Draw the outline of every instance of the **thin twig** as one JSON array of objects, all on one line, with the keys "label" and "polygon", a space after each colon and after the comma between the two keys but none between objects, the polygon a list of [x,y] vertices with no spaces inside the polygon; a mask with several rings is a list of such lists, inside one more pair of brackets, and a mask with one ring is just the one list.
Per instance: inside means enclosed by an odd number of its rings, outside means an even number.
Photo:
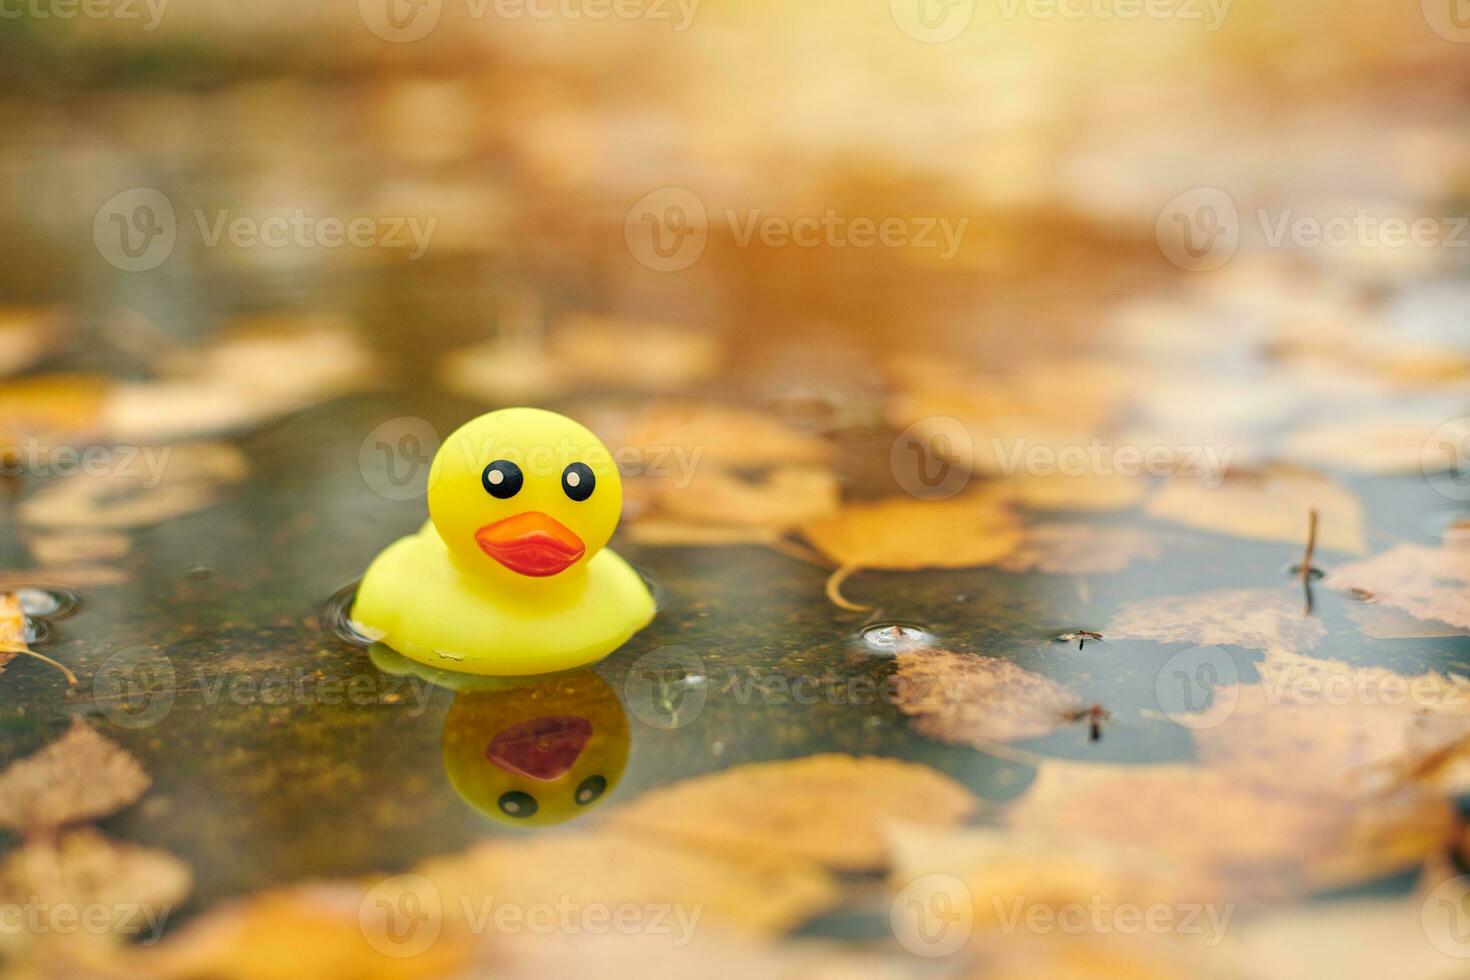
[{"label": "thin twig", "polygon": [[1309,523],[1308,536],[1304,554],[1301,565],[1301,576],[1305,598],[1305,604],[1304,615],[1311,615],[1313,608],[1313,598],[1311,590],[1312,560],[1315,552],[1318,523],[1318,511],[1312,508],[1309,512]]},{"label": "thin twig", "polygon": [[58,669],[67,679],[69,686],[75,687],[78,683],[78,679],[70,669],[56,660],[37,652],[22,644],[0,644],[0,654],[23,655],[30,656],[46,663]]}]

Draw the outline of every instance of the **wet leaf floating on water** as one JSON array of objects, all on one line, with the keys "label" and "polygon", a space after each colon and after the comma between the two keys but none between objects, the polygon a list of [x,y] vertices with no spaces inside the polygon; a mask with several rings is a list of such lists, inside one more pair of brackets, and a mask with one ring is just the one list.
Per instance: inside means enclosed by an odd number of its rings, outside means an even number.
[{"label": "wet leaf floating on water", "polygon": [[[1316,423],[1291,433],[1282,444],[1283,455],[1303,464],[1346,469],[1377,475],[1420,474],[1436,457],[1427,452],[1431,438],[1453,414],[1430,413],[1423,416],[1390,418],[1375,415],[1351,420]],[[1456,456],[1449,451],[1454,439],[1470,436],[1470,428],[1458,430],[1453,427],[1440,433],[1447,448],[1440,458],[1449,470]]]},{"label": "wet leaf floating on water", "polygon": [[99,734],[82,719],[74,717],[67,734],[32,756],[12,762],[0,775],[0,827],[25,831],[49,828],[106,817],[136,802],[151,783],[136,760],[122,748]]},{"label": "wet leaf floating on water", "polygon": [[1138,529],[1087,524],[1046,523],[1027,526],[1020,546],[996,564],[1002,570],[1019,573],[1036,572],[1052,575],[1086,575],[1118,572],[1135,562],[1157,560],[1163,556],[1163,550],[1155,535]]},{"label": "wet leaf floating on water", "polygon": [[102,412],[112,381],[97,376],[74,374],[54,374],[8,380],[0,388],[0,447],[7,444],[19,446],[32,438],[45,448],[59,442],[84,443],[98,435],[102,427]]},{"label": "wet leaf floating on water", "polygon": [[115,529],[152,525],[211,505],[220,495],[224,487],[243,480],[249,468],[242,452],[226,443],[191,443],[160,447],[143,447],[130,466],[115,466],[99,476],[81,472],[51,482],[19,505],[20,522],[33,527]]},{"label": "wet leaf floating on water", "polygon": [[[166,852],[111,840],[89,827],[54,836],[42,835],[27,840],[0,860],[0,907],[53,909],[70,908],[85,916],[85,927],[69,930],[0,929],[0,952],[19,957],[32,951],[28,948],[43,943],[53,948],[45,960],[57,968],[52,976],[85,976],[82,966],[90,959],[83,947],[89,944],[101,951],[138,938],[158,938],[150,931],[189,894],[193,879],[187,866]],[[129,976],[125,970],[103,976]],[[68,967],[69,957],[79,958]]]},{"label": "wet leaf floating on water", "polygon": [[692,523],[658,517],[650,517],[629,523],[625,532],[631,541],[653,547],[716,546],[751,545],[774,546],[781,541],[779,530],[754,526],[722,526]]},{"label": "wet leaf floating on water", "polygon": [[760,527],[781,530],[828,514],[838,509],[839,493],[835,476],[827,469],[808,466],[782,466],[758,478],[747,478],[711,467],[697,469],[688,485],[662,485],[657,493],[656,506],[660,513],[676,520],[717,526]]},{"label": "wet leaf floating on water", "polygon": [[1364,635],[1376,639],[1402,639],[1439,638],[1470,635],[1470,629],[1455,626],[1437,621],[1417,619],[1404,611],[1376,601],[1350,602],[1346,607],[1346,613]]},{"label": "wet leaf floating on water", "polygon": [[1405,543],[1372,557],[1336,569],[1326,582],[1327,587],[1341,591],[1360,590],[1371,594],[1374,600],[1396,608],[1419,620],[1439,622],[1470,629],[1470,546],[1448,543],[1438,548]]},{"label": "wet leaf floating on water", "polygon": [[1071,714],[1081,710],[1081,698],[1071,689],[1044,676],[1021,668],[1009,660],[975,655],[963,655],[935,648],[897,654],[898,708],[913,719],[912,727],[922,735],[949,743],[983,748],[991,744],[1041,737],[1069,723]]},{"label": "wet leaf floating on water", "polygon": [[986,488],[1026,509],[1046,511],[1107,511],[1127,509],[1142,501],[1148,488],[1144,479],[1126,476],[1089,473],[1080,475],[1053,474],[1044,476],[1022,473],[1005,477],[987,484]]},{"label": "wet leaf floating on water", "polygon": [[719,339],[703,328],[574,313],[553,325],[546,333],[511,334],[449,352],[440,363],[439,372],[445,386],[460,394],[507,405],[523,400],[549,398],[590,387],[651,392],[675,392],[714,376],[724,353]]},{"label": "wet leaf floating on water", "polygon": [[702,467],[711,465],[732,468],[763,468],[784,464],[817,464],[826,462],[832,452],[828,442],[797,430],[771,415],[749,409],[704,402],[663,400],[639,405],[594,405],[577,416],[604,441],[625,473],[679,482]]},{"label": "wet leaf floating on water", "polygon": [[1300,594],[1286,589],[1266,588],[1222,590],[1126,602],[1103,632],[1110,639],[1134,639],[1165,643],[1189,643],[1199,645],[1230,645],[1259,650],[1282,649],[1298,653],[1313,650],[1327,634],[1320,619],[1303,616]]},{"label": "wet leaf floating on water", "polygon": [[64,315],[61,309],[54,307],[0,306],[0,377],[11,375],[27,368],[58,347],[64,336]]},{"label": "wet leaf floating on water", "polygon": [[[483,843],[460,854],[428,860],[414,869],[435,883],[450,916],[479,907],[485,895],[524,907],[565,897],[577,903],[703,905],[702,923],[714,929],[759,936],[781,934],[836,903],[839,893],[831,877],[797,849],[759,838],[759,831],[732,843],[752,845],[728,852],[682,834],[670,833],[665,823],[679,823],[679,813],[667,813],[664,820],[648,823],[635,819],[588,832],[544,835],[531,841],[506,840]],[[728,827],[731,818],[688,812],[690,823],[713,820]],[[782,799],[772,796],[758,802],[783,812]]]},{"label": "wet leaf floating on water", "polygon": [[123,533],[104,531],[80,532],[34,535],[28,538],[26,543],[34,560],[42,566],[65,566],[94,561],[105,561],[120,558],[128,554],[132,547],[131,537]]},{"label": "wet leaf floating on water", "polygon": [[[794,760],[747,764],[653,790],[608,816],[618,826],[684,846],[704,848],[742,862],[765,858],[782,861],[810,861],[843,871],[884,868],[887,854],[880,833],[882,825],[894,819],[942,827],[955,824],[974,811],[979,802],[960,783],[928,767],[892,759],[824,754]],[[830,804],[835,798],[845,801],[839,808]]]},{"label": "wet leaf floating on water", "polygon": [[1454,820],[1447,802],[1414,794],[1351,804],[1302,794],[1267,792],[1224,771],[1185,765],[1126,766],[1046,760],[1025,795],[1004,813],[1007,827],[1117,848],[1154,851],[1159,865],[1175,871],[1195,900],[1290,897],[1415,867],[1441,847]]},{"label": "wet leaf floating on water", "polygon": [[[26,656],[43,662],[62,673],[70,685],[75,686],[78,682],[73,672],[62,663],[30,649],[27,631],[27,619],[18,597],[8,592],[0,592],[0,673],[4,672],[5,666],[19,656]],[[31,580],[23,584],[36,584]]]},{"label": "wet leaf floating on water", "polygon": [[1238,537],[1287,542],[1299,545],[1306,537],[1308,513],[1315,508],[1321,517],[1319,543],[1324,549],[1360,554],[1365,550],[1363,517],[1358,499],[1350,491],[1312,471],[1277,465],[1257,470],[1230,470],[1218,486],[1209,486],[1202,480],[1180,477],[1172,478],[1146,502],[1145,510],[1150,516],[1195,528]]},{"label": "wet leaf floating on water", "polygon": [[[423,980],[458,975],[473,959],[472,939],[454,928],[443,928],[438,919],[415,919],[410,916],[439,914],[423,895],[402,893],[383,895],[381,907],[362,882],[313,882],[265,892],[219,904],[153,948],[138,949],[126,964],[155,980],[194,980],[205,976],[217,980],[286,980],[309,977],[321,980]],[[403,932],[379,935],[371,924],[376,914],[393,915],[403,922]],[[417,950],[415,928],[427,935],[438,926],[434,941]]]},{"label": "wet leaf floating on water", "polygon": [[906,570],[973,567],[996,563],[1019,547],[1023,537],[1020,523],[1004,499],[986,493],[973,493],[942,501],[925,501],[907,497],[894,497],[874,503],[849,504],[833,514],[801,525],[800,534],[840,567],[829,584],[828,595],[845,608],[863,609],[843,600],[838,589],[843,578],[859,569]]},{"label": "wet leaf floating on water", "polygon": [[157,443],[253,428],[282,416],[363,387],[372,376],[373,357],[360,342],[350,321],[330,314],[257,316],[236,322],[223,338],[199,350],[177,352],[164,363],[165,377],[155,381],[119,383],[110,392],[102,409],[102,425],[109,438],[122,443]]}]

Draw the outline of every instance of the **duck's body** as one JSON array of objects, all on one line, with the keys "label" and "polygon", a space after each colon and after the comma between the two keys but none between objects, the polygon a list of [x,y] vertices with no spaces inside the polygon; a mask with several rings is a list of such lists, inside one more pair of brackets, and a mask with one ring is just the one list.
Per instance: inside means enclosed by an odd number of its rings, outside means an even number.
[{"label": "duck's body", "polygon": [[360,586],[351,617],[368,632],[404,656],[434,667],[485,675],[510,676],[557,672],[585,665],[615,650],[653,618],[654,599],[634,569],[604,546],[616,525],[621,503],[620,479],[606,448],[586,429],[559,415],[534,409],[505,409],[473,420],[448,438],[435,457],[429,476],[429,521],[417,533],[394,542],[372,562]]},{"label": "duck's body", "polygon": [[351,617],[401,655],[428,665],[472,673],[500,676],[535,674],[572,669],[600,659],[622,645],[652,619],[655,610],[651,595],[632,566],[606,547],[583,566],[560,574],[553,590],[537,579],[522,588],[491,582],[460,567],[431,522],[416,533],[394,542],[373,561],[362,582]]}]

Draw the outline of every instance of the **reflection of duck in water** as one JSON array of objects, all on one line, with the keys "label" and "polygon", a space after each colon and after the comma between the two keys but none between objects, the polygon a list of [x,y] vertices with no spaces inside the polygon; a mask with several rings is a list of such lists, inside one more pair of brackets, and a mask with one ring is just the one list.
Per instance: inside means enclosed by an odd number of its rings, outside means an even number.
[{"label": "reflection of duck in water", "polygon": [[493,679],[426,668],[376,643],[370,653],[376,665],[392,674],[413,673],[456,692],[442,732],[443,761],[450,783],[464,800],[495,821],[521,826],[545,826],[573,819],[592,809],[611,794],[623,774],[629,754],[630,734],[624,707],[610,685],[588,669],[534,678]]}]

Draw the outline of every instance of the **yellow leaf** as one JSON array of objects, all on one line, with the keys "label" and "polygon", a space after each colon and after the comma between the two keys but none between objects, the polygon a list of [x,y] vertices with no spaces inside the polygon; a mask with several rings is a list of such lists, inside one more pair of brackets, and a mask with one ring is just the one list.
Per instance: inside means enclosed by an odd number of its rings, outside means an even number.
[{"label": "yellow leaf", "polygon": [[1047,475],[1015,474],[987,484],[987,489],[1028,509],[1048,511],[1106,511],[1126,509],[1140,503],[1147,490],[1146,482],[1140,478],[1110,474],[1089,473],[1074,475],[1055,473]]},{"label": "yellow leaf", "polygon": [[839,496],[836,478],[826,469],[807,466],[782,466],[759,478],[746,478],[711,467],[698,469],[687,486],[664,486],[656,497],[659,512],[673,519],[687,522],[736,527],[761,527],[779,530],[818,518],[838,509]]},{"label": "yellow leaf", "polygon": [[1144,509],[1150,516],[1204,530],[1239,537],[1305,545],[1310,510],[1319,511],[1319,547],[1361,554],[1365,549],[1363,519],[1359,502],[1350,491],[1311,471],[1278,466],[1254,471],[1230,470],[1218,487],[1190,478],[1174,477],[1148,500]]},{"label": "yellow leaf", "polygon": [[992,564],[1013,551],[1022,540],[1021,526],[1005,501],[989,494],[971,494],[941,501],[926,501],[908,497],[893,497],[874,503],[849,504],[834,514],[805,523],[800,534],[830,558],[843,566],[876,569],[907,570],[926,568],[957,568]]},{"label": "yellow leaf", "polygon": [[842,870],[882,868],[886,863],[886,850],[880,832],[883,824],[895,819],[941,826],[955,824],[973,811],[978,801],[958,782],[925,766],[890,759],[826,754],[787,761],[747,764],[652,791],[609,815],[618,827],[688,846],[704,848],[744,863],[761,857],[784,861],[811,861]]}]

